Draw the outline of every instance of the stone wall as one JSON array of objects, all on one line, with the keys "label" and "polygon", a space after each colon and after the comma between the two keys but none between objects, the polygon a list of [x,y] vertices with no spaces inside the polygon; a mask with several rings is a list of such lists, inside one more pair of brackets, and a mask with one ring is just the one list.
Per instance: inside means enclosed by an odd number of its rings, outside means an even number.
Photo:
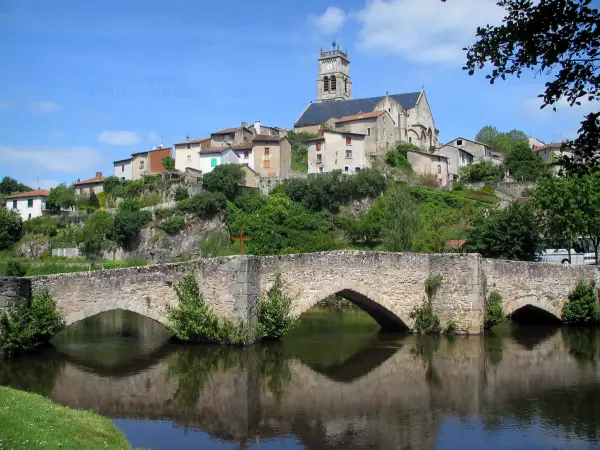
[{"label": "stone wall", "polygon": [[16,306],[22,301],[27,301],[31,296],[31,284],[30,279],[13,277],[0,277],[0,315]]}]

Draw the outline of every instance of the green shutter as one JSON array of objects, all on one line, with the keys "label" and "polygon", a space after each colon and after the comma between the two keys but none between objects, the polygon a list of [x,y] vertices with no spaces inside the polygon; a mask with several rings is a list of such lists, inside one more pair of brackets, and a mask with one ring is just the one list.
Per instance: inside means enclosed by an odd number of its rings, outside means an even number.
[{"label": "green shutter", "polygon": [[217,166],[217,158],[211,158],[211,167],[213,167],[213,168]]}]

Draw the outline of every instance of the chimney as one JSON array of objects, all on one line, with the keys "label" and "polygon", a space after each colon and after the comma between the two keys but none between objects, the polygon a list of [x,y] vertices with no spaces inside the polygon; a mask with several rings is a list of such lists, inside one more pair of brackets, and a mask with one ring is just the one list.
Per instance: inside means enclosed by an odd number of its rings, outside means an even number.
[{"label": "chimney", "polygon": [[261,134],[261,125],[260,121],[255,121],[254,124],[254,126],[256,134]]},{"label": "chimney", "polygon": [[189,135],[186,135],[185,140],[186,138],[186,142],[189,142],[190,138],[189,139]]},{"label": "chimney", "polygon": [[247,122],[243,121],[242,123],[241,121],[241,127],[246,128],[247,128],[248,125]]},{"label": "chimney", "polygon": [[97,178],[101,178],[102,176],[102,172],[96,172],[96,176]]}]

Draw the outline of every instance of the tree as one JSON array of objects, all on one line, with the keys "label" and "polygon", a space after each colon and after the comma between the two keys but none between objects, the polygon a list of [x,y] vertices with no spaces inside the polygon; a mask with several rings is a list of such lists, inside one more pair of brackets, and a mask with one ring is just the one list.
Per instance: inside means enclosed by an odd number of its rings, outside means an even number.
[{"label": "tree", "polygon": [[570,264],[571,260],[571,250],[574,240],[584,227],[578,205],[578,181],[570,177],[564,178],[560,177],[541,180],[534,191],[533,200],[537,210],[537,216],[543,235],[554,243],[562,245],[568,250]]},{"label": "tree", "polygon": [[88,202],[88,206],[95,209],[96,210],[98,210],[100,206],[100,203],[98,198],[94,192],[92,191],[89,197]]},{"label": "tree", "polygon": [[123,184],[122,180],[115,176],[110,176],[104,179],[104,191],[108,197],[109,196],[110,196],[116,193],[116,192]]},{"label": "tree", "polygon": [[85,253],[89,255],[97,255],[105,246],[105,244],[113,230],[114,224],[114,216],[108,212],[102,211],[98,211],[87,220],[83,228],[83,240]]},{"label": "tree", "polygon": [[172,157],[168,156],[169,157],[165,157],[161,160],[164,167],[166,171],[174,171],[175,169],[175,161]]},{"label": "tree", "polygon": [[595,173],[580,177],[574,180],[572,187],[576,193],[577,202],[577,206],[582,222],[581,235],[589,237],[594,247],[595,258],[598,265],[600,265],[600,260],[598,255],[600,244],[600,173]]},{"label": "tree", "polygon": [[8,249],[21,238],[23,231],[23,223],[20,215],[16,210],[8,209],[0,205],[0,250]]},{"label": "tree", "polygon": [[489,161],[481,161],[479,162],[471,163],[459,168],[459,174],[461,181],[473,183],[478,182],[498,182],[504,177],[504,168],[500,165],[496,165]]},{"label": "tree", "polygon": [[148,211],[119,210],[114,218],[114,223],[112,233],[112,238],[124,248],[129,248],[133,242],[138,236],[142,227],[152,220],[152,213]]},{"label": "tree", "polygon": [[494,126],[486,125],[480,129],[475,138],[476,141],[487,144],[491,146],[493,141],[499,134],[498,130]]},{"label": "tree", "polygon": [[[467,49],[465,70],[471,75],[489,65],[493,68],[486,76],[492,84],[499,79],[505,80],[507,76],[515,75],[519,78],[525,70],[529,70],[550,76],[543,94],[539,96],[542,100],[542,108],[551,106],[555,109],[557,103],[564,98],[570,106],[579,105],[583,101],[593,102],[600,97],[600,63],[598,23],[600,23],[600,12],[591,6],[591,0],[499,0],[498,5],[507,9],[502,25],[478,27],[476,43]],[[575,157],[565,157],[565,166],[568,171],[584,172],[600,165],[600,154],[597,150],[600,139],[600,112],[594,112],[586,116],[582,122],[578,138],[563,145],[574,149]]]},{"label": "tree", "polygon": [[542,159],[535,153],[531,150],[527,141],[520,141],[506,156],[506,162],[509,171],[510,177],[519,181],[537,181],[540,177],[549,176],[549,172]]},{"label": "tree", "polygon": [[20,183],[16,180],[7,176],[5,176],[0,183],[0,194],[9,195],[24,192],[31,191],[32,188],[24,184]]},{"label": "tree", "polygon": [[386,195],[386,208],[385,217],[383,223],[383,245],[386,250],[394,252],[410,251],[412,247],[412,239],[419,226],[419,215],[415,204],[407,189],[403,187],[397,187]]},{"label": "tree", "polygon": [[487,211],[475,218],[467,236],[467,241],[464,248],[466,252],[480,253],[485,257],[503,259],[533,261],[540,245],[540,235],[536,217],[531,205],[526,203],[513,202],[506,209]]},{"label": "tree", "polygon": [[228,199],[232,200],[236,197],[240,190],[240,185],[242,185],[244,181],[244,173],[240,165],[234,164],[224,164],[216,167],[210,172],[203,176],[203,186],[206,190],[217,193],[219,192],[225,195]]},{"label": "tree", "polygon": [[47,208],[52,211],[57,212],[63,209],[68,209],[73,208],[76,204],[76,198],[74,189],[67,187],[64,183],[50,190],[46,203]]}]

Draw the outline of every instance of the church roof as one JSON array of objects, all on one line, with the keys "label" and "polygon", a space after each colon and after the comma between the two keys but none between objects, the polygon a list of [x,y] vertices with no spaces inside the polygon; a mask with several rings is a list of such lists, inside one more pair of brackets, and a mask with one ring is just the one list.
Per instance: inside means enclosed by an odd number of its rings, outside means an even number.
[{"label": "church roof", "polygon": [[[385,96],[373,97],[360,99],[342,100],[328,100],[310,104],[294,126],[303,126],[323,123],[333,117],[338,118],[354,115],[364,112],[371,112],[379,102],[385,98]],[[420,91],[411,93],[397,94],[389,96],[399,103],[406,110],[414,108],[420,95]]]}]

